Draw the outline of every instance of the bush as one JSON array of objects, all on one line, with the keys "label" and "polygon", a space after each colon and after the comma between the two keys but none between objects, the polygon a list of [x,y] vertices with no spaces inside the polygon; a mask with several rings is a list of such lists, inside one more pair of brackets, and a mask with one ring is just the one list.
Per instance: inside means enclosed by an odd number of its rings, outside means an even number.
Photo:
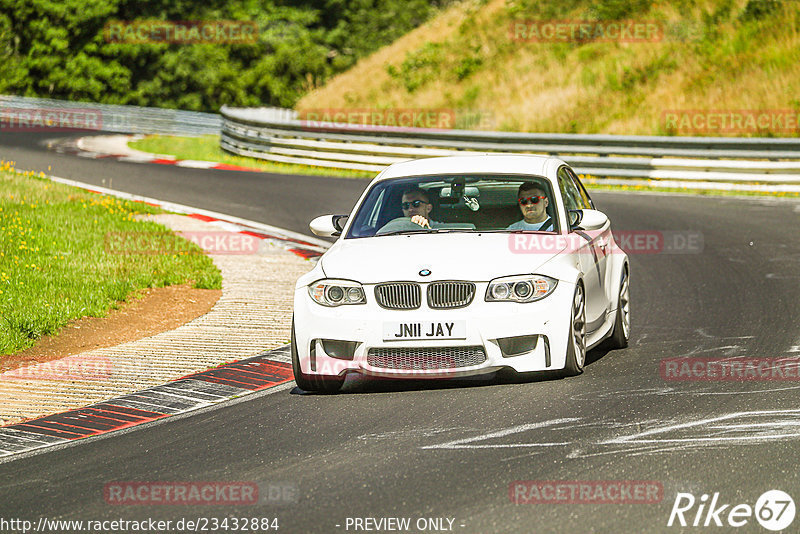
[{"label": "bush", "polygon": [[[429,18],[440,4],[438,0],[306,0],[287,5],[281,0],[210,0],[195,2],[104,0],[95,3],[82,0],[60,0],[56,2],[20,2],[16,0],[0,0],[0,92],[79,101],[151,106],[215,112],[223,105],[292,107],[301,96],[351,66],[356,60],[393,41]],[[210,21],[229,20],[254,22],[258,29],[257,42],[244,44],[189,44],[108,42],[103,28],[112,21]]]},{"label": "bush", "polygon": [[412,93],[432,79],[438,74],[439,68],[444,60],[444,45],[441,43],[431,43],[429,42],[413,52],[409,52],[399,68],[392,65],[387,66],[387,71],[388,75],[402,84],[409,93]]}]

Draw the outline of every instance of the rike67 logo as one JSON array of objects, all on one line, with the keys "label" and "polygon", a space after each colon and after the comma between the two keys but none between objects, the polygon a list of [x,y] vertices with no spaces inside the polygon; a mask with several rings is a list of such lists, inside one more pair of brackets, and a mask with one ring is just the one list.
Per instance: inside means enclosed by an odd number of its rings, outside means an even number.
[{"label": "rike67 logo", "polygon": [[737,528],[747,525],[754,517],[763,528],[773,531],[780,531],[786,529],[794,520],[796,511],[795,504],[791,496],[780,490],[771,490],[762,494],[756,501],[755,506],[744,503],[733,505],[723,502],[718,492],[714,493],[709,500],[709,494],[703,494],[698,500],[692,493],[678,493],[668,520],[667,526],[718,527],[726,526]]}]

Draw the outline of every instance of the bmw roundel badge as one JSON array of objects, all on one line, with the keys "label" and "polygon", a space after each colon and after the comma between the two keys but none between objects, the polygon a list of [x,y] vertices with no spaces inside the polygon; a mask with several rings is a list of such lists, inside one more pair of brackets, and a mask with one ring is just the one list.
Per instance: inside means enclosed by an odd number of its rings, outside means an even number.
[{"label": "bmw roundel badge", "polygon": [[419,271],[419,275],[422,276],[429,276],[431,273],[432,272],[428,269],[423,269]]}]

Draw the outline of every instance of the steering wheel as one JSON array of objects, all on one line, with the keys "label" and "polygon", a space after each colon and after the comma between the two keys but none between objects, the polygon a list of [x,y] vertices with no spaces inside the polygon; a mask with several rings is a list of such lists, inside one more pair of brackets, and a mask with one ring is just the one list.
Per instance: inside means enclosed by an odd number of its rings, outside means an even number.
[{"label": "steering wheel", "polygon": [[411,221],[411,217],[399,217],[389,222],[377,231],[376,235],[384,234],[401,231],[427,230],[427,229]]}]

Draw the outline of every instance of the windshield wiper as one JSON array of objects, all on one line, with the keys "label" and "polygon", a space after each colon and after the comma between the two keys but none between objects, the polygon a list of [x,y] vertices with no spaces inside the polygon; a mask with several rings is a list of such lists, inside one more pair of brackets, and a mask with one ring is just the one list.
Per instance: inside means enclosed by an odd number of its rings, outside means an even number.
[{"label": "windshield wiper", "polygon": [[406,235],[422,233],[439,233],[462,232],[478,232],[475,230],[469,229],[447,228],[422,228],[418,230],[402,230],[386,233],[380,234],[376,234],[376,236],[399,235]]},{"label": "windshield wiper", "polygon": [[422,233],[427,233],[433,231],[433,230],[421,228],[417,230],[400,230],[391,232],[383,233],[377,233],[374,235],[379,236],[400,235],[404,235]]},{"label": "windshield wiper", "polygon": [[517,230],[499,229],[494,230],[482,230],[481,233],[501,233],[499,232],[508,233],[515,233],[513,234],[520,233],[556,233],[551,230],[546,231],[542,230]]}]

